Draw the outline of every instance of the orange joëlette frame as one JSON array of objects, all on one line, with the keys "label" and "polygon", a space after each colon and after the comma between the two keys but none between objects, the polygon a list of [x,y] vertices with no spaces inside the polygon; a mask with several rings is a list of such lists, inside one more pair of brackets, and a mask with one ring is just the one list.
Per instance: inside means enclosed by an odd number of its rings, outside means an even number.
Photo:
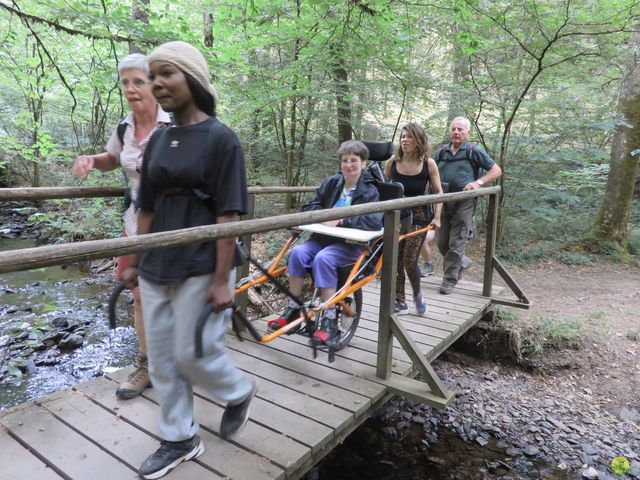
[{"label": "orange jo\u00eblette frame", "polygon": [[[267,343],[292,329],[297,327],[312,316],[314,312],[319,312],[338,303],[348,316],[354,316],[349,304],[343,300],[378,276],[382,266],[383,254],[379,255],[373,272],[352,283],[354,279],[358,274],[368,254],[372,251],[374,246],[379,247],[382,241],[381,236],[370,246],[362,251],[352,268],[343,286],[326,302],[307,311],[307,317],[303,315],[279,329],[264,336],[259,340],[263,343]],[[268,270],[269,274],[273,277],[278,277],[286,271],[286,266],[277,267],[288,250],[301,234],[295,233],[287,241]],[[269,280],[265,274],[236,288],[235,294],[243,292],[257,285],[265,283]],[[428,225],[415,231],[399,235],[399,242],[420,235],[433,229],[433,225]]]}]

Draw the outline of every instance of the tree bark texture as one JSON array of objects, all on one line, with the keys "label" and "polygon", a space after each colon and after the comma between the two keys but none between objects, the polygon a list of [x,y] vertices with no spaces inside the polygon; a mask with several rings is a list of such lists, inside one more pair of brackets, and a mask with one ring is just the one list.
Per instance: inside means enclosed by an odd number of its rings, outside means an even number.
[{"label": "tree bark texture", "polygon": [[596,240],[612,244],[619,251],[624,252],[628,251],[628,224],[638,168],[639,155],[632,156],[630,152],[640,148],[640,66],[638,62],[640,58],[640,33],[634,31],[629,38],[627,65],[621,87],[618,105],[619,121],[614,134],[610,157],[610,168],[605,192],[602,203],[591,230],[592,237]]},{"label": "tree bark texture", "polygon": [[[147,15],[146,9],[149,5],[150,0],[135,0],[133,4],[132,17],[134,20],[140,22],[146,26],[148,26],[149,22],[148,13]],[[129,54],[138,53],[145,54],[144,50],[140,48],[134,40],[129,40]]]}]

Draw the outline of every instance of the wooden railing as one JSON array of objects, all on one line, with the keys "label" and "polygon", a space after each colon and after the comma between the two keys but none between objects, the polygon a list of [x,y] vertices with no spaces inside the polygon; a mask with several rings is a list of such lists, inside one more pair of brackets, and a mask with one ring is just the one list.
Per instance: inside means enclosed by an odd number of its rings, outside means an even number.
[{"label": "wooden railing", "polygon": [[[470,191],[397,199],[340,208],[290,214],[258,219],[252,218],[256,194],[291,193],[314,191],[313,187],[250,187],[250,213],[242,221],[113,239],[89,241],[0,252],[0,273],[19,271],[141,252],[231,237],[243,237],[246,248],[250,249],[252,234],[377,212],[384,212],[384,243],[379,320],[377,363],[376,374],[380,378],[388,381],[391,388],[398,392],[413,393],[414,398],[420,398],[438,407],[445,407],[453,397],[444,388],[438,377],[417,349],[394,314],[395,289],[400,209],[462,200],[489,195],[483,283],[483,296],[491,298],[494,267],[502,267],[495,257],[495,242],[499,187],[488,187]],[[417,383],[399,385],[391,376],[393,337],[397,337],[430,388],[426,394]],[[98,187],[83,187],[72,189],[0,189],[0,200],[41,200],[53,198],[71,198],[81,196],[98,196]],[[110,196],[113,190],[103,190],[104,196]]]}]

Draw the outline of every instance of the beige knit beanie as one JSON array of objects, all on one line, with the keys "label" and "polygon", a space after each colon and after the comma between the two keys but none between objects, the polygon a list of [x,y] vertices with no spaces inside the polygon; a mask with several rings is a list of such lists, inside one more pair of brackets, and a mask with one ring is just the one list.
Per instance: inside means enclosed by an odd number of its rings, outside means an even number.
[{"label": "beige knit beanie", "polygon": [[161,45],[153,50],[148,58],[150,63],[157,61],[165,61],[173,64],[181,70],[187,73],[193,77],[207,90],[213,95],[214,99],[217,104],[217,94],[213,86],[209,81],[209,72],[207,63],[200,51],[188,43],[180,41],[173,41]]}]

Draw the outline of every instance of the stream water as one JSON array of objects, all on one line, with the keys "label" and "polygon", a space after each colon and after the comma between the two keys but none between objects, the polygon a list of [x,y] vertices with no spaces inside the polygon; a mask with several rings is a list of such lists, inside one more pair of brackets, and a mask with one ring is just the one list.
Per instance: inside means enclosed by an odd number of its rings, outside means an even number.
[{"label": "stream water", "polygon": [[[74,267],[51,267],[30,271],[7,274],[0,276],[0,409],[38,398],[56,390],[67,389],[78,383],[132,363],[137,349],[134,329],[130,323],[112,331],[108,329],[106,305],[113,283]],[[335,449],[315,468],[307,474],[307,479],[437,480],[446,479],[457,480],[480,479],[529,480],[534,479],[563,480],[571,477],[545,463],[529,461],[526,457],[510,458],[492,442],[484,447],[472,442],[465,442],[454,432],[444,429],[438,432],[437,441],[425,445],[424,434],[419,425],[413,425],[402,439],[387,438],[384,434],[385,423],[375,417],[370,419],[348,437],[342,445]],[[18,331],[30,332],[28,325],[49,324],[60,319],[85,334],[82,347],[67,352],[52,348],[44,351],[35,349],[11,350],[10,346]],[[18,239],[0,239],[0,251],[35,246],[34,242]],[[20,377],[8,376],[6,365],[15,354],[24,355]],[[118,317],[124,319],[132,317],[123,313]]]},{"label": "stream water", "polygon": [[[136,337],[132,325],[121,326],[112,332],[108,327],[106,308],[109,293],[113,285],[75,267],[51,267],[0,275],[0,409],[40,397],[54,391],[71,387],[76,384],[102,374],[109,369],[117,369],[131,364],[136,351]],[[56,318],[85,332],[83,345],[75,350],[61,351],[54,347],[49,349],[14,348],[10,345],[17,335],[31,333],[30,327],[37,324],[48,325]],[[35,242],[21,239],[0,239],[0,251],[36,246]],[[6,375],[6,366],[20,363],[21,376]],[[123,314],[122,319],[131,317]]]}]

